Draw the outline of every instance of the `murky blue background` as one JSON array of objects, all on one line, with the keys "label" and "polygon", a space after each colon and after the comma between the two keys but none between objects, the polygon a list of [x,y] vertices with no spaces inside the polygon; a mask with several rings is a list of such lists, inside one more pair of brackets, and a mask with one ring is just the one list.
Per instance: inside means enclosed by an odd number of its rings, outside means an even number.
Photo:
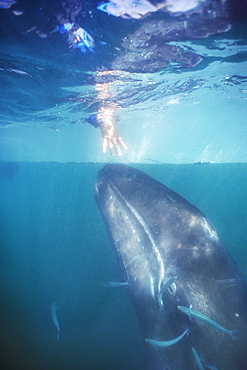
[{"label": "murky blue background", "polygon": [[[93,185],[101,164],[17,163],[5,163],[0,165],[0,210],[1,218],[0,229],[1,251],[1,343],[2,359],[6,369],[106,369],[142,369],[143,343],[138,323],[126,289],[122,288],[108,288],[100,286],[101,281],[121,281],[118,264],[93,196]],[[246,164],[193,164],[191,165],[135,165],[140,169],[162,182],[190,201],[206,214],[217,230],[219,237],[234,257],[245,277],[247,276],[247,254],[246,245],[247,209]],[[50,307],[54,300],[58,306],[57,315],[61,328],[59,341],[56,340],[57,331],[52,321]]]}]

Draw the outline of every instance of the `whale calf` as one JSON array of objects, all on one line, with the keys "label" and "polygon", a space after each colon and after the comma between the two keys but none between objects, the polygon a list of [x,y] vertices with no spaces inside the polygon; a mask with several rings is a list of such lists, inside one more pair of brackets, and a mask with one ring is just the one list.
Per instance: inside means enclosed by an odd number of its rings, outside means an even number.
[{"label": "whale calf", "polygon": [[[220,241],[214,228],[203,213],[190,203],[172,190],[140,171],[131,167],[119,164],[107,164],[99,173],[95,185],[95,198],[104,220],[121,268],[123,281],[128,281],[127,288],[141,326],[145,348],[145,368],[155,370],[189,370],[198,369],[198,364],[195,360],[195,352],[202,363],[221,370],[247,370],[247,286],[233,259]],[[218,283],[230,280],[231,284]],[[162,347],[162,342],[170,344]]]}]

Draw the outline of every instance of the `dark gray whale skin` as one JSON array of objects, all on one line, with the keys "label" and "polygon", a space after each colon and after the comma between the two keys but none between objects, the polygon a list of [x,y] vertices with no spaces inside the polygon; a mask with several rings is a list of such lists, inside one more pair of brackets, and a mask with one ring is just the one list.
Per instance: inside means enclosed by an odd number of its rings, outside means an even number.
[{"label": "dark gray whale skin", "polygon": [[[192,352],[193,346],[204,363],[220,370],[247,370],[247,285],[238,270],[236,264],[218,238],[215,230],[202,212],[176,193],[139,170],[121,164],[108,164],[100,171],[95,186],[95,197],[106,224],[107,229],[114,246],[123,275],[123,281],[129,280],[129,293],[139,319],[144,339],[169,340],[179,336],[187,327],[190,331],[179,342],[168,348],[156,349],[145,343],[146,355],[145,368],[155,370],[163,369],[170,370],[189,370],[197,369]],[[179,310],[176,306],[191,306],[195,310],[209,317],[223,327],[230,330],[238,329],[237,340],[228,334],[214,328],[198,319],[191,318]],[[175,290],[167,289],[163,295],[164,308],[160,308],[157,297],[162,285],[174,276],[178,276]]]}]

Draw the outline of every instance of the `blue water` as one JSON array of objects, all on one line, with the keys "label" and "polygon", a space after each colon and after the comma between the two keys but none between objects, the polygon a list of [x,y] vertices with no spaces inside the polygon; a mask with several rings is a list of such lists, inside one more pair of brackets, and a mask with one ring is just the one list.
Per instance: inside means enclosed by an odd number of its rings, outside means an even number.
[{"label": "blue water", "polygon": [[[207,22],[193,28],[194,38],[174,34],[175,22],[183,23],[184,19],[161,11],[150,14],[140,19],[126,19],[110,15],[97,9],[98,0],[76,2],[83,7],[76,17],[76,21],[95,41],[90,47],[75,48],[69,44],[67,34],[56,29],[67,22],[58,21],[62,3],[72,7],[74,1],[51,1],[0,1],[0,258],[0,367],[6,370],[56,370],[106,369],[119,370],[138,370],[143,368],[144,345],[138,322],[126,288],[109,288],[101,286],[100,282],[121,281],[119,267],[104,224],[94,200],[93,185],[99,169],[108,162],[131,164],[152,176],[184,197],[205,213],[216,229],[221,240],[235,259],[243,275],[247,278],[247,158],[246,147],[247,51],[246,4],[242,0],[243,11],[231,0],[235,10],[229,18],[207,28]],[[111,157],[110,153],[103,154],[100,130],[90,125],[86,119],[109,105],[114,107],[118,129],[129,149],[120,157]],[[60,327],[60,337],[57,342],[57,330],[52,320],[50,307],[55,301],[58,307],[57,316]],[[155,23],[159,24],[161,35],[164,29],[170,29],[161,36],[156,33],[149,41],[149,35]],[[160,27],[163,20],[168,23]],[[172,55],[177,46],[179,51]]]},{"label": "blue water", "polygon": [[[1,251],[1,344],[2,358],[4,369],[141,369],[143,358],[143,342],[138,323],[126,289],[122,288],[106,288],[99,284],[104,281],[121,281],[118,264],[93,196],[93,185],[101,164],[17,163],[2,162],[0,168],[0,210],[1,218],[0,229]],[[246,184],[247,164],[221,164],[163,165],[137,165],[135,166],[168,186],[190,201],[206,214],[215,227],[221,240],[236,260],[243,275],[247,278],[247,240],[246,236],[247,218],[247,189]],[[55,300],[58,307],[57,315],[60,326],[60,339],[56,341],[57,331],[51,317],[50,307]]]}]

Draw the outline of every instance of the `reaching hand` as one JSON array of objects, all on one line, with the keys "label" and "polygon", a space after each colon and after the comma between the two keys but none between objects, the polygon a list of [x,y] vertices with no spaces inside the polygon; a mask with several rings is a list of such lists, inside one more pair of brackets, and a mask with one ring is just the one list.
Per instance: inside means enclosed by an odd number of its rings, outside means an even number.
[{"label": "reaching hand", "polygon": [[116,150],[118,155],[122,157],[122,151],[121,146],[124,150],[128,149],[122,138],[119,135],[117,128],[113,122],[109,123],[109,120],[106,124],[106,122],[102,122],[100,125],[103,141],[103,153],[106,153],[108,146],[109,148],[112,156],[114,156],[114,147]]}]

